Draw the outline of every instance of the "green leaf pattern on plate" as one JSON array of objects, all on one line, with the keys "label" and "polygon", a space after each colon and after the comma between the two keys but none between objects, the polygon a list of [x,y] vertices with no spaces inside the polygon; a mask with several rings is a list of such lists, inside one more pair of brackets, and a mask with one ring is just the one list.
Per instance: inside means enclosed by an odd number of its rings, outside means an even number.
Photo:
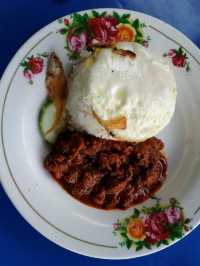
[{"label": "green leaf pattern on plate", "polygon": [[160,199],[154,198],[156,201],[154,205],[150,207],[143,206],[140,210],[136,208],[133,210],[133,214],[125,219],[119,220],[113,225],[114,230],[112,235],[120,237],[120,246],[125,247],[129,250],[133,245],[136,251],[140,251],[144,248],[148,249],[152,249],[153,246],[159,247],[162,245],[169,245],[170,242],[180,238],[184,235],[185,232],[189,230],[188,223],[190,223],[191,219],[185,218],[184,211],[181,205],[175,198],[171,198],[168,203],[164,205],[160,203]]}]

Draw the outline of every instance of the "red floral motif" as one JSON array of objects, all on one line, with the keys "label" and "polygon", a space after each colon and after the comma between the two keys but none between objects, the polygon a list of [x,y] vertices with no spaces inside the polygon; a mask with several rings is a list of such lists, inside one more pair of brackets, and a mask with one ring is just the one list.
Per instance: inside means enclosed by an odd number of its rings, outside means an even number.
[{"label": "red floral motif", "polygon": [[39,54],[36,56],[27,57],[26,59],[22,61],[20,65],[23,67],[23,72],[24,76],[29,82],[31,84],[33,83],[33,79],[34,75],[41,73],[44,67],[44,59],[42,59],[48,56],[47,52],[42,54]]},{"label": "red floral motif", "polygon": [[186,57],[181,51],[181,53],[174,49],[170,49],[168,53],[168,57],[171,57],[172,59],[173,64],[178,67],[184,67],[186,63]]},{"label": "red floral motif", "polygon": [[186,53],[182,47],[177,48],[179,49],[170,49],[169,52],[164,54],[163,56],[166,57],[170,57],[172,61],[173,65],[176,65],[174,66],[181,68],[185,68],[187,72],[188,71],[190,70],[190,67],[187,55],[186,54]]},{"label": "red floral motif", "polygon": [[106,16],[108,17],[103,17],[91,18],[89,21],[89,26],[93,36],[93,38],[102,44],[112,44],[115,40],[117,33],[117,27],[118,22],[116,18],[111,16]]},{"label": "red floral motif", "polygon": [[169,236],[167,231],[164,227],[168,222],[167,216],[164,212],[160,212],[151,215],[145,218],[144,223],[145,231],[146,241],[152,244],[154,244],[160,241],[168,239],[168,235]]},{"label": "red floral motif", "polygon": [[79,35],[75,35],[75,29],[71,29],[73,30],[70,30],[67,36],[67,40],[68,46],[71,51],[79,52],[84,48],[86,44],[87,36],[85,32],[80,33]]},{"label": "red floral motif", "polygon": [[175,198],[171,198],[167,205],[160,205],[160,199],[154,198],[156,200],[156,204],[151,207],[144,207],[140,210],[135,208],[132,216],[118,221],[113,225],[114,231],[114,235],[118,234],[122,237],[122,241],[120,243],[121,246],[125,246],[129,249],[134,244],[136,251],[146,248],[150,249],[151,247],[156,245],[158,247],[162,244],[168,245],[170,242],[182,237],[185,232],[189,230],[188,224],[192,219],[185,219],[183,209],[180,204]]},{"label": "red floral motif", "polygon": [[180,67],[185,67],[186,63],[186,58],[184,56],[180,55],[175,55],[177,56],[172,57],[172,61],[175,66]]},{"label": "red floral motif", "polygon": [[30,71],[31,72],[33,73],[31,74],[37,74],[41,72],[42,72],[44,64],[44,62],[43,58],[39,57],[32,57],[27,63],[27,67]]},{"label": "red floral motif", "polygon": [[64,19],[63,21],[65,25],[68,25],[69,24],[69,20],[65,18]]},{"label": "red floral motif", "polygon": [[59,24],[64,25],[58,31],[61,35],[66,35],[66,42],[67,44],[65,48],[68,50],[70,60],[76,60],[80,58],[81,52],[83,50],[90,50],[96,45],[108,46],[113,45],[118,42],[125,41],[134,41],[148,48],[149,37],[145,38],[143,28],[146,27],[145,23],[141,23],[138,18],[132,19],[130,14],[119,14],[118,12],[114,12],[111,14],[107,14],[107,11],[101,12],[94,10],[91,12],[86,12],[82,14],[76,13],[70,16],[70,19],[64,18],[58,19]]}]

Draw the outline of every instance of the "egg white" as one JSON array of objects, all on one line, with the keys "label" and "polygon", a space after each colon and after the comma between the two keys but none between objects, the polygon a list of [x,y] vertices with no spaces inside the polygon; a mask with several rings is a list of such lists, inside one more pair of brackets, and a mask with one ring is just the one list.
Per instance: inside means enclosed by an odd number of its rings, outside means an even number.
[{"label": "egg white", "polygon": [[[75,70],[69,83],[69,93],[66,106],[70,114],[73,127],[83,130],[98,137],[110,139],[121,139],[131,141],[141,141],[149,138],[160,132],[169,122],[172,117],[175,110],[176,98],[176,82],[173,72],[165,59],[154,56],[145,48],[139,44],[122,42],[118,44],[117,48],[131,51],[135,53],[136,57],[132,58],[114,53],[111,48],[106,48],[99,50],[94,59],[94,55],[89,56],[86,60],[78,65]],[[127,127],[124,129],[112,129],[112,135],[100,125],[91,112],[94,111],[102,119],[107,120],[125,115],[127,122]]]}]

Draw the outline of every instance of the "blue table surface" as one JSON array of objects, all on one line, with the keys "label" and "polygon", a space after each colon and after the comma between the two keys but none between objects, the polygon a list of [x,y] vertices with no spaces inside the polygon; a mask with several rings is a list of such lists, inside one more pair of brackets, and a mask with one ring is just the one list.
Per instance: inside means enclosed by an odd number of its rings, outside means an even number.
[{"label": "blue table surface", "polygon": [[[200,19],[199,15],[200,11],[200,0],[93,0],[16,0],[8,1],[0,0],[0,57],[1,61],[0,66],[0,77],[8,63],[19,47],[34,33],[42,27],[59,17],[79,10],[102,7],[113,7],[129,9],[143,12],[161,19],[174,26],[185,34],[200,48]],[[0,265],[4,266],[43,265],[54,265],[58,266],[67,265],[79,265],[83,266],[88,265],[140,265],[153,266],[160,265],[164,266],[183,265],[200,265],[200,246],[199,242],[200,232],[200,227],[196,229],[188,236],[173,246],[165,250],[149,256],[132,260],[120,261],[110,261],[94,259],[82,256],[76,254],[61,248],[49,241],[33,229],[19,214],[13,206],[0,185],[0,207],[1,211],[0,218]]]}]

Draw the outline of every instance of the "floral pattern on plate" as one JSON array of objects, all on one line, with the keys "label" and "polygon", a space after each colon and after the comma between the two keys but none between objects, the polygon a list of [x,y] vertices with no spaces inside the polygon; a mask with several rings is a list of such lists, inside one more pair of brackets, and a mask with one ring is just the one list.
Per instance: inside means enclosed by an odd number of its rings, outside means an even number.
[{"label": "floral pattern on plate", "polygon": [[172,64],[177,67],[181,68],[185,68],[185,69],[187,72],[191,70],[190,65],[187,54],[186,53],[186,52],[183,47],[180,46],[178,49],[170,49],[168,53],[164,53],[163,55],[164,57],[168,57],[171,58]]},{"label": "floral pattern on plate", "polygon": [[38,74],[42,72],[44,67],[44,58],[48,57],[48,53],[45,52],[45,53],[40,54],[29,56],[23,60],[20,64],[20,65],[23,69],[23,74],[26,79],[27,79],[30,84],[33,84],[33,77]]},{"label": "floral pattern on plate", "polygon": [[176,239],[182,238],[185,232],[189,230],[188,224],[190,223],[191,219],[185,218],[184,214],[183,209],[180,204],[175,198],[171,198],[168,204],[164,205],[161,204],[159,199],[156,198],[156,204],[151,207],[144,207],[140,210],[135,207],[133,214],[129,217],[122,220],[119,220],[113,225],[114,229],[113,233],[116,237],[118,235],[121,239],[119,244],[129,249],[134,245],[136,252],[144,248],[151,249],[153,245],[158,247],[163,244],[168,245],[172,241]]},{"label": "floral pattern on plate", "polygon": [[143,28],[146,26],[143,22],[142,24],[139,19],[132,20],[130,14],[124,14],[120,15],[119,13],[115,12],[111,14],[107,14],[107,12],[100,13],[94,10],[90,13],[85,13],[82,15],[78,13],[73,14],[69,21],[67,18],[59,19],[59,23],[63,24],[63,26],[59,32],[66,36],[66,48],[69,52],[70,59],[75,60],[79,58],[82,50],[92,50],[93,47],[98,46],[111,46],[118,42],[125,41],[134,41],[148,47],[148,43],[150,39],[149,35],[145,40]]}]

